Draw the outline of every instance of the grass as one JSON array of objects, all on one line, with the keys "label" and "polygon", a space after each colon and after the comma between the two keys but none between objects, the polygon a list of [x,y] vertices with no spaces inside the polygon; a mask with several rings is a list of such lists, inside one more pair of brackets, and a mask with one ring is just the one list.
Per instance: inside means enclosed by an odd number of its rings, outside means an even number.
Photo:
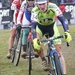
[{"label": "grass", "polygon": [[[12,62],[6,58],[6,57],[8,50],[8,41],[10,34],[10,30],[0,30],[0,75],[28,75],[28,62],[27,58],[26,60],[21,58],[18,66],[17,67],[12,64],[14,63],[10,63]],[[68,74],[66,75],[75,75],[75,45],[74,47],[75,43],[75,27],[73,26],[69,26],[70,32],[72,36],[73,39],[72,42],[71,42],[69,47],[67,47],[65,42],[63,39],[62,44],[62,51],[65,58],[67,68],[67,72]],[[40,58],[34,59],[33,58],[33,63],[32,61],[33,65],[32,68],[33,66],[32,75],[47,75],[47,73],[42,70],[41,63],[41,59]],[[61,35],[63,33],[63,29],[62,26],[57,27],[59,28]],[[45,50],[45,47],[44,48]]]}]

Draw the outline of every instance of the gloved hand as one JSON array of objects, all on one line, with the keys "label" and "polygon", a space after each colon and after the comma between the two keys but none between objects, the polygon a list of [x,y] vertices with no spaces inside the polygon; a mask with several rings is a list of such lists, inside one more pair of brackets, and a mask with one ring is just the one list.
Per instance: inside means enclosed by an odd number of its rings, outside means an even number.
[{"label": "gloved hand", "polygon": [[69,42],[73,39],[72,38],[69,32],[66,31],[65,33],[65,37],[64,37],[67,43],[71,43]]},{"label": "gloved hand", "polygon": [[16,29],[19,33],[20,32],[22,27],[21,28],[21,24],[17,24],[19,25],[16,25]]},{"label": "gloved hand", "polygon": [[34,49],[38,50],[39,51],[41,47],[41,43],[38,44],[38,39],[36,37],[33,41],[33,45]]}]

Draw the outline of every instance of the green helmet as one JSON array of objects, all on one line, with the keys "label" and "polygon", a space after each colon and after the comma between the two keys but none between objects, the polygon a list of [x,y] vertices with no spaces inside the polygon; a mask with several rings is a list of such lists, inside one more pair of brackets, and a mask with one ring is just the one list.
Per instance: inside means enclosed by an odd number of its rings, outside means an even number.
[{"label": "green helmet", "polygon": [[36,0],[36,4],[40,4],[47,3],[49,1],[47,0]]}]

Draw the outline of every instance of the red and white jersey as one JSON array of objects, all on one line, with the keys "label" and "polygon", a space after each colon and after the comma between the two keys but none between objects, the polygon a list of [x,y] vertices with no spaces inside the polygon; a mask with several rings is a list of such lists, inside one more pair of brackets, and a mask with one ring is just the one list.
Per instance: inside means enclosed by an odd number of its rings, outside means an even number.
[{"label": "red and white jersey", "polygon": [[[26,6],[26,0],[24,0],[21,5],[19,13],[17,19],[17,24],[21,24],[23,22],[20,21],[22,17],[26,17],[25,16],[24,11]],[[24,15],[24,16],[23,16],[23,15]]]},{"label": "red and white jersey", "polygon": [[18,11],[19,10],[21,5],[20,0],[15,0],[12,2],[11,9],[12,10],[17,10]]},{"label": "red and white jersey", "polygon": [[17,19],[20,8],[21,5],[20,0],[15,0],[12,2],[11,9],[12,10],[14,10],[13,20],[15,24],[17,23]]}]

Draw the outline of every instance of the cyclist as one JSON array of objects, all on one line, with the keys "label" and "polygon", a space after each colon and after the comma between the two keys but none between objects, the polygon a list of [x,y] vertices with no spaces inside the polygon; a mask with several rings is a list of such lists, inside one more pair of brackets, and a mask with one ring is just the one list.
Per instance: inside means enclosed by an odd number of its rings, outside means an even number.
[{"label": "cyclist", "polygon": [[[17,18],[21,4],[23,0],[15,0],[12,2],[11,9],[12,10],[14,10],[13,18],[13,22],[11,22],[12,27],[11,25],[11,31],[9,39],[9,41],[8,46],[9,44],[7,57],[9,60],[11,56],[11,52],[14,40],[16,31]],[[22,18],[20,21],[22,22]]]},{"label": "cyclist", "polygon": [[[25,2],[24,0],[21,6],[17,20],[17,25],[18,25],[17,29],[19,30],[20,26],[21,26],[21,22],[20,21],[23,13],[25,14],[23,16],[22,27],[27,26],[29,26],[31,22],[31,11],[34,6],[35,6],[34,2],[35,4],[34,0],[26,0]],[[29,28],[25,28],[23,31],[22,43],[23,47],[23,51],[21,55],[24,59],[26,55],[26,45],[27,47],[26,43],[27,41],[26,40],[28,36],[29,30]]]},{"label": "cyclist", "polygon": [[[40,57],[41,57],[42,61],[42,65],[44,65],[43,68],[44,70],[48,70],[49,69],[47,65],[47,62],[44,56],[43,47],[42,49],[41,42],[39,45],[37,41],[41,39],[43,39],[41,38],[45,35],[43,34],[49,33],[50,38],[51,37],[58,36],[60,35],[55,22],[54,18],[57,17],[60,21],[62,24],[64,30],[64,34],[65,33],[67,37],[65,37],[66,42],[70,43],[70,42],[72,39],[72,37],[71,37],[67,22],[66,21],[63,15],[57,5],[53,3],[49,2],[47,1],[49,0],[36,0],[36,2],[37,6],[36,6],[32,9],[32,13],[31,18],[32,22],[34,22],[34,20],[37,16],[37,21],[36,32],[37,34],[36,35],[37,39],[36,37],[33,41],[34,50],[35,48],[38,52]],[[54,41],[54,42],[56,49],[61,57],[60,56],[64,70],[64,75],[66,74],[66,67],[65,62],[61,49],[61,40],[59,39],[57,40]],[[35,24],[34,25],[32,24],[34,28]]]}]

